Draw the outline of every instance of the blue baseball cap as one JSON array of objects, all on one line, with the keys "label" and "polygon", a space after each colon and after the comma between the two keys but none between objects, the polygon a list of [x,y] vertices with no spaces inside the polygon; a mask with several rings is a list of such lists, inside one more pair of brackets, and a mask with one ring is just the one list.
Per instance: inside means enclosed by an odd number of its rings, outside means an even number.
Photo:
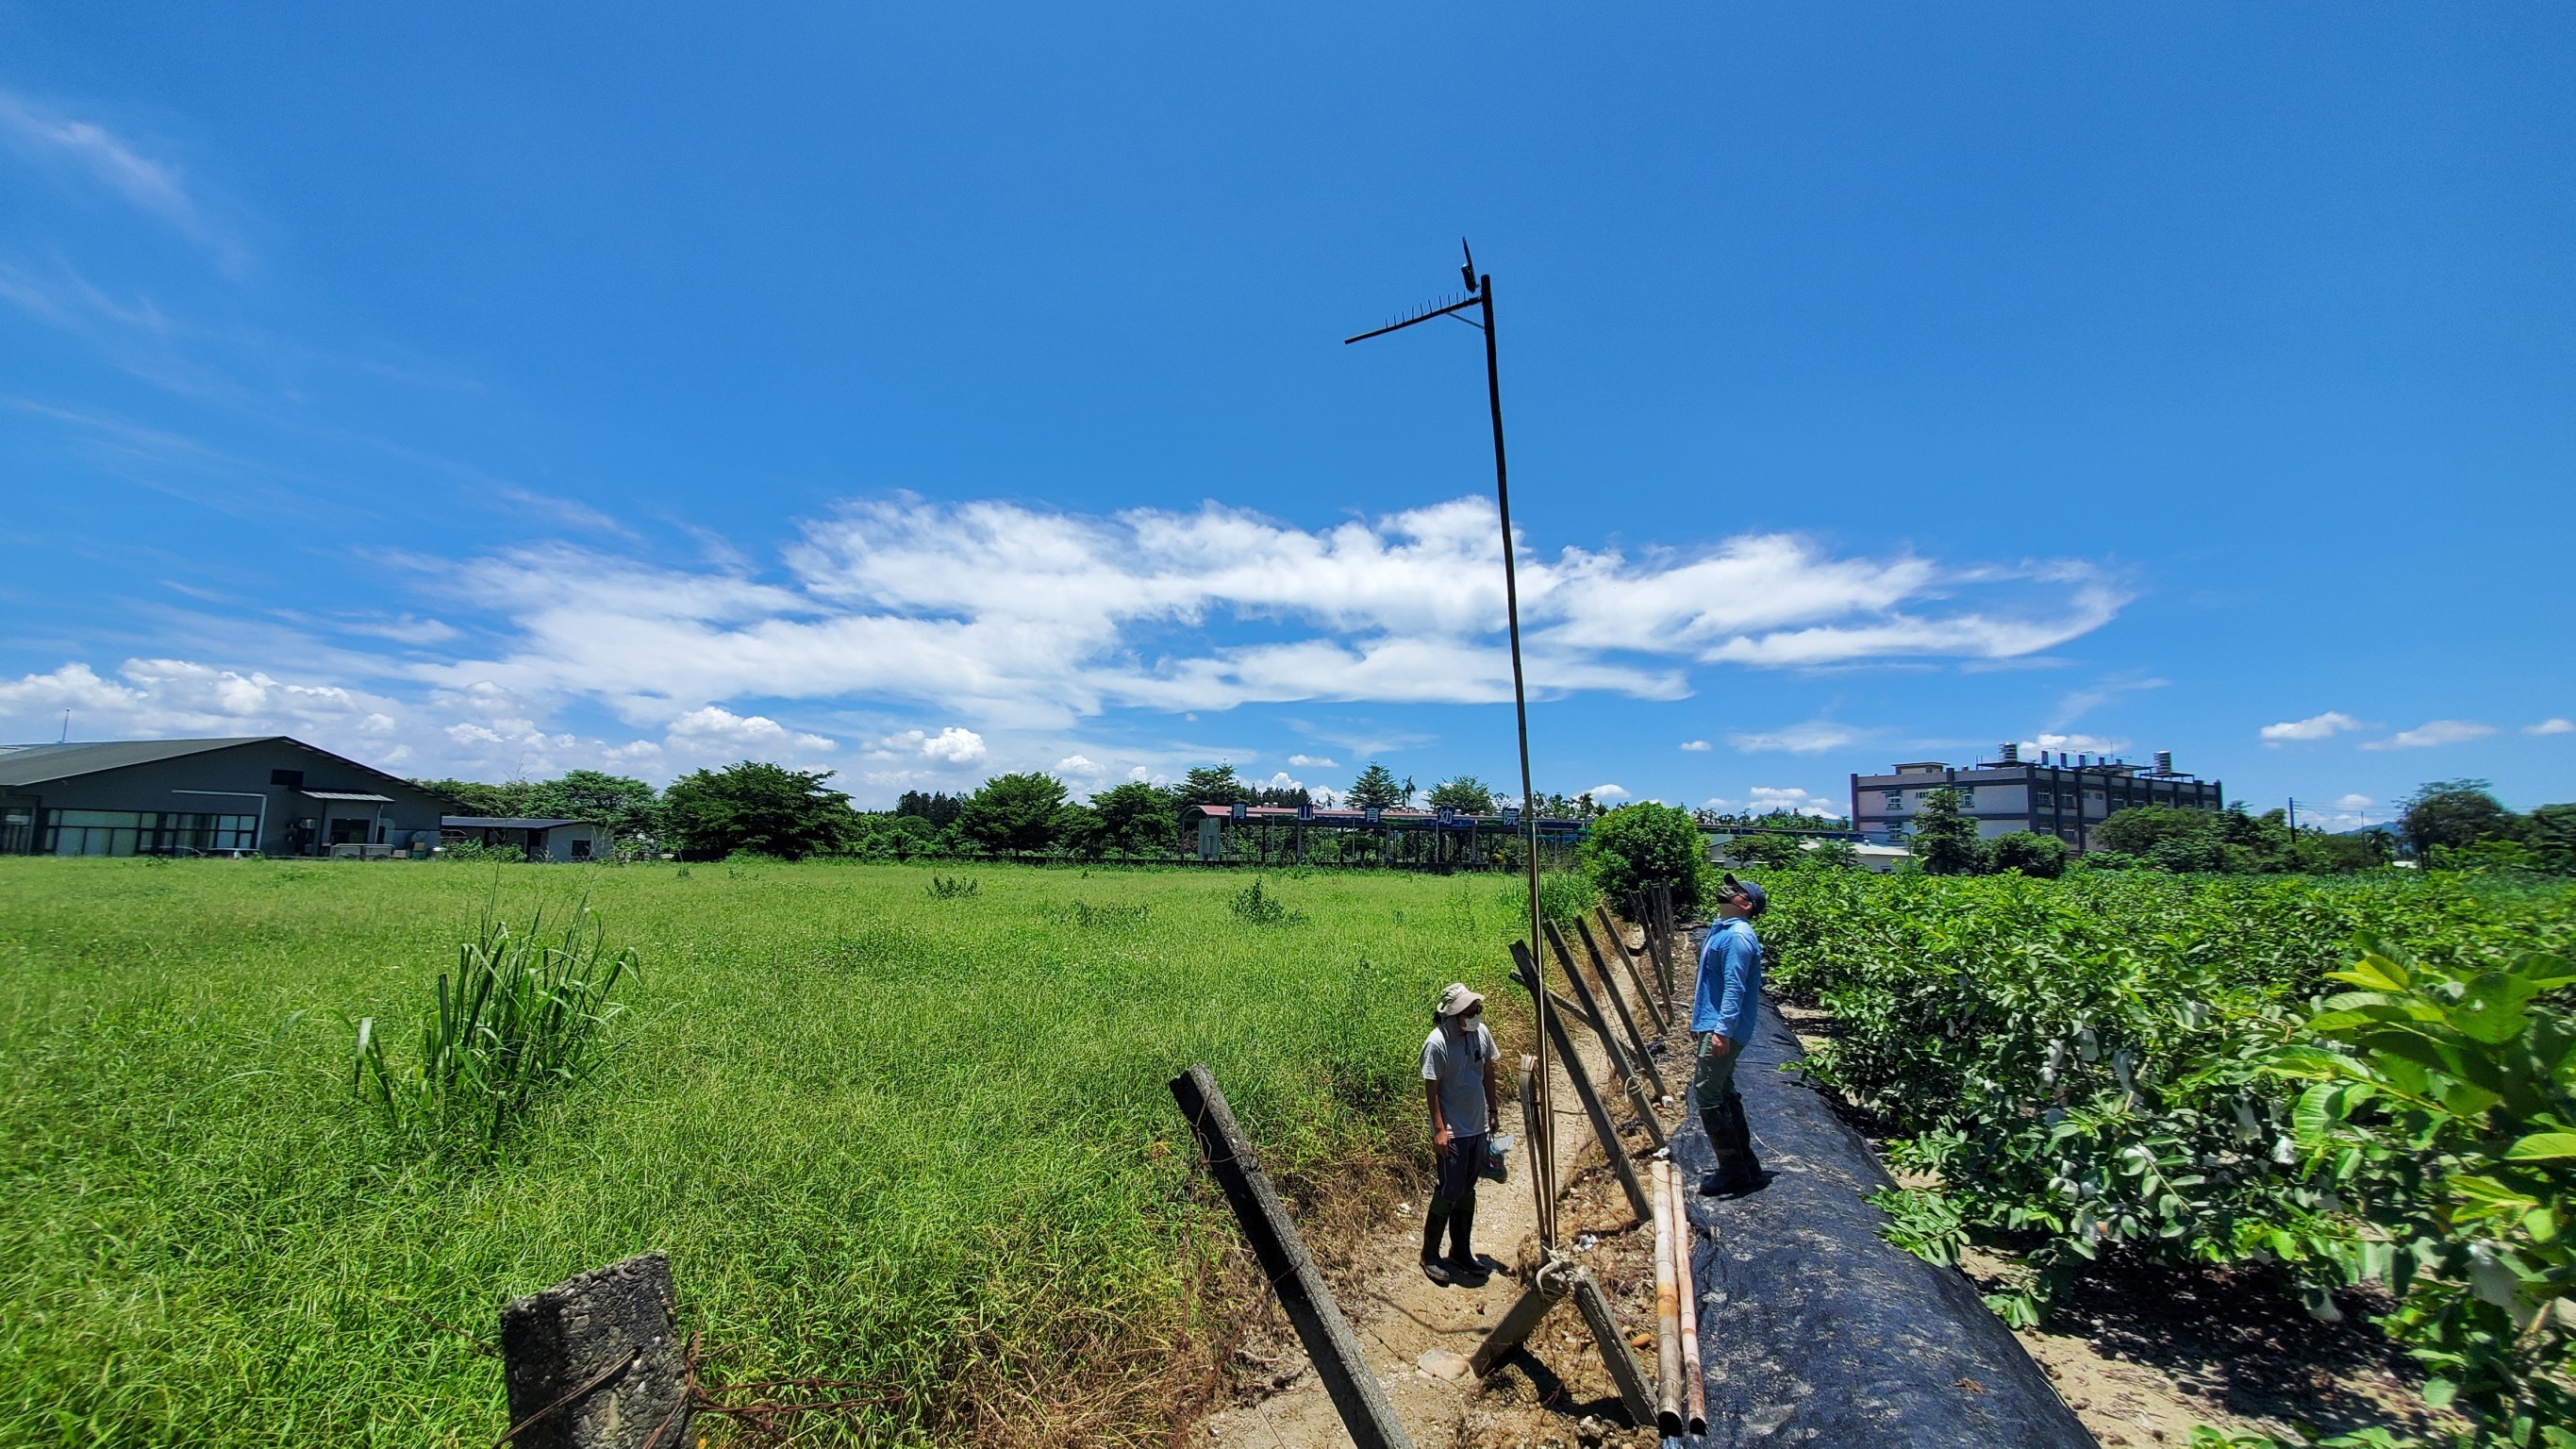
[{"label": "blue baseball cap", "polygon": [[1767,894],[1761,886],[1755,883],[1740,881],[1730,873],[1723,875],[1723,890],[1730,895],[1740,895],[1746,899],[1748,914],[1757,916],[1767,910]]}]

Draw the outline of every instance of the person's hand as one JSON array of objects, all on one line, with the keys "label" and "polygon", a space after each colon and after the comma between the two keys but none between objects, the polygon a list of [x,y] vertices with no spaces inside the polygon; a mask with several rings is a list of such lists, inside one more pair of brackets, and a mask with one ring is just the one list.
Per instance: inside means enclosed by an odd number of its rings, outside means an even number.
[{"label": "person's hand", "polygon": [[1436,1154],[1445,1156],[1452,1140],[1452,1133],[1449,1127],[1444,1124],[1435,1129],[1433,1141]]},{"label": "person's hand", "polygon": [[1732,1046],[1730,1039],[1721,1034],[1710,1034],[1710,1047],[1714,1054],[1724,1056],[1731,1054]]}]

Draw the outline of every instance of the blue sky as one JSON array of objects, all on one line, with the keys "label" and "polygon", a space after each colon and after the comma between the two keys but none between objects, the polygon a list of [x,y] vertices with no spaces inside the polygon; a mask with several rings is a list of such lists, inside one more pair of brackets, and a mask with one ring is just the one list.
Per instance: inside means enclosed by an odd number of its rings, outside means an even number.
[{"label": "blue sky", "polygon": [[2159,747],[2248,800],[2358,820],[2430,777],[2488,776],[2514,805],[2576,797],[2569,467],[2576,459],[2576,12],[2540,6],[1630,7],[969,8],[449,6],[427,13],[0,5],[0,738],[74,738],[288,731],[409,773],[673,772],[750,756],[831,767],[863,802],[1040,767],[1085,788],[1226,757],[1253,776],[1339,787],[1368,758],[1417,777],[1514,775],[1478,338],[1446,323],[1348,349],[1338,339],[1454,286],[1461,233],[1496,279],[1543,790],[1841,807],[1848,772],[2021,742],[2139,757]]}]

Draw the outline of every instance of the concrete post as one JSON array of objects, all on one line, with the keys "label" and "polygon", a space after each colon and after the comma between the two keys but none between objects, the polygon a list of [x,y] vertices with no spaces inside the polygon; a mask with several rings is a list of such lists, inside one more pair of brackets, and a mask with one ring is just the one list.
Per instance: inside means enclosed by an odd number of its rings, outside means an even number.
[{"label": "concrete post", "polygon": [[685,1355],[675,1333],[672,1277],[666,1255],[653,1251],[586,1273],[503,1307],[500,1336],[513,1439],[520,1449],[675,1449],[688,1444],[692,1410]]}]

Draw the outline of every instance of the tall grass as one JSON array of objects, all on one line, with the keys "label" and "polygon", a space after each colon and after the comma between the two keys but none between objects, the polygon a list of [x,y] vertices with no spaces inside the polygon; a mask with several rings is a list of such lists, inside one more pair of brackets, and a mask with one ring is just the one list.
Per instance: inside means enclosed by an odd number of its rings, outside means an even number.
[{"label": "tall grass", "polygon": [[1491,880],[1324,872],[1272,880],[1309,919],[1297,928],[1248,929],[1229,908],[1239,875],[982,866],[975,898],[933,902],[927,866],[503,867],[496,917],[558,921],[578,890],[647,965],[649,992],[621,977],[608,1067],[537,1091],[497,1160],[386,1151],[384,1110],[352,1096],[348,1018],[369,1017],[398,1068],[436,1014],[439,973],[459,1000],[459,924],[481,919],[492,874],[402,863],[101,861],[0,858],[0,1445],[489,1445],[506,1425],[498,1363],[478,1347],[503,1300],[650,1247],[672,1254],[684,1328],[705,1335],[711,1379],[808,1375],[865,1380],[884,1405],[804,1432],[797,1443],[1159,1443],[1206,1378],[1238,1300],[1210,1294],[1209,1253],[1233,1233],[1201,1177],[1164,1083],[1190,1061],[1208,1062],[1282,1188],[1309,1213],[1370,1165],[1420,1160],[1418,1049],[1439,986],[1462,979],[1491,995],[1506,1044],[1515,1040],[1503,947],[1518,917],[1493,905]]},{"label": "tall grass", "polygon": [[547,942],[541,910],[523,935],[487,913],[476,936],[460,944],[458,973],[437,978],[434,1012],[423,1022],[421,1062],[401,1069],[389,1064],[372,1016],[357,1022],[353,1085],[379,1107],[398,1138],[470,1137],[489,1154],[543,1093],[572,1086],[591,1072],[603,1057],[607,1028],[625,1008],[609,996],[627,976],[641,976],[634,947],[609,952],[605,925],[584,905],[574,911],[558,940]]}]

